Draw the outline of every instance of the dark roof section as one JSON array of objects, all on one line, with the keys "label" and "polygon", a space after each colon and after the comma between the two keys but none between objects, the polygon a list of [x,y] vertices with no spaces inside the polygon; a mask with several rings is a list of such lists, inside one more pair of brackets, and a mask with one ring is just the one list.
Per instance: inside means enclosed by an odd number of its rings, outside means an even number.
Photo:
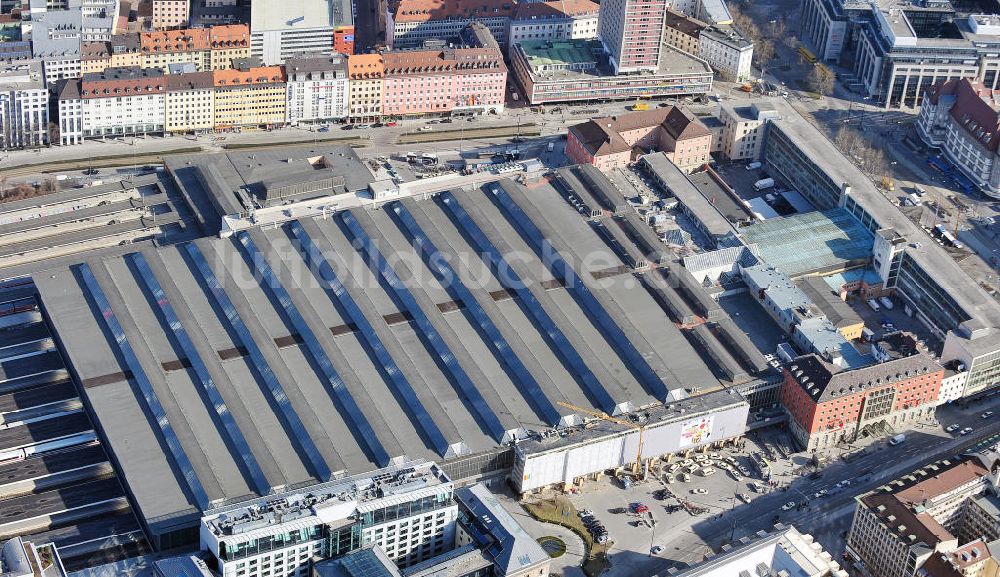
[{"label": "dark roof section", "polygon": [[858,313],[847,303],[840,298],[821,277],[812,276],[804,278],[799,284],[801,288],[814,304],[816,304],[833,325],[839,329],[865,322]]},{"label": "dark roof section", "polygon": [[837,366],[826,362],[815,354],[804,355],[793,360],[786,369],[793,379],[804,389],[814,402],[822,403],[843,395],[853,394],[871,388],[877,388],[920,375],[945,371],[933,358],[923,353],[913,355],[853,370],[842,370]]}]

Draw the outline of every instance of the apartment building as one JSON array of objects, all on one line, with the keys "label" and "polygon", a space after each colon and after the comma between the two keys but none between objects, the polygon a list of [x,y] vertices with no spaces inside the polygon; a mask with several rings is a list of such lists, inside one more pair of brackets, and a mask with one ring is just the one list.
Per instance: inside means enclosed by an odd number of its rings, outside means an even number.
[{"label": "apartment building", "polygon": [[137,33],[115,34],[108,42],[86,42],[81,45],[81,70],[83,74],[90,73],[98,73],[107,68],[136,67],[142,67],[143,59],[140,43],[140,35]]},{"label": "apartment building", "polygon": [[957,456],[933,463],[889,483],[884,486],[855,498],[857,506],[847,541],[847,553],[873,577],[910,577],[929,574],[924,569],[928,563],[936,564],[937,560],[954,552],[961,552],[963,547],[986,535],[963,541],[962,535],[968,533],[969,512],[971,503],[988,496],[996,497],[998,486],[996,472],[1000,459],[994,449],[972,455]]},{"label": "apartment building", "polygon": [[192,73],[167,75],[165,79],[167,87],[165,102],[164,131],[171,134],[197,133],[211,131],[214,127],[214,98],[215,92],[214,75],[212,70]]},{"label": "apartment building", "polygon": [[214,101],[214,124],[216,130],[225,130],[255,128],[270,128],[284,125],[286,121],[287,90],[284,69],[278,65],[265,67],[254,67],[243,70],[234,69],[213,71],[213,80],[215,88]]},{"label": "apartment building", "polygon": [[236,68],[236,62],[241,59],[245,59],[251,57],[251,37],[249,28],[246,24],[216,25],[208,29],[208,52],[207,68],[213,70],[222,70],[230,68]]},{"label": "apartment building", "polygon": [[401,0],[388,16],[386,44],[391,48],[396,49],[421,47],[424,41],[432,39],[446,40],[457,37],[464,28],[475,21],[486,26],[500,45],[507,45],[507,35],[515,5],[512,0],[482,0],[478,2],[458,2],[451,0]]},{"label": "apartment building", "polygon": [[433,462],[416,462],[331,481],[303,489],[272,495],[207,512],[200,523],[201,547],[213,556],[222,577],[307,577],[313,558],[337,557],[359,550],[365,545],[378,547],[388,559],[404,568],[454,548],[458,507],[453,498],[454,486],[446,474]]},{"label": "apartment building", "polygon": [[690,54],[698,54],[699,38],[701,31],[707,29],[710,25],[671,7],[667,7],[665,19],[664,39],[666,43]]},{"label": "apartment building", "polygon": [[149,0],[151,7],[151,18],[150,25],[152,30],[159,31],[187,27],[189,20],[189,8],[190,0]]},{"label": "apartment building", "polygon": [[599,5],[591,0],[550,0],[541,2],[517,3],[510,20],[507,38],[510,45],[526,40],[556,40],[597,38]]},{"label": "apartment building", "polygon": [[185,29],[148,32],[140,33],[140,48],[143,55],[143,68],[157,68],[166,72],[170,64],[192,63],[199,72],[208,69],[209,34],[207,29]]},{"label": "apartment building", "polygon": [[30,61],[22,64],[11,65],[5,70],[0,70],[0,150],[41,147],[49,143],[48,91],[44,88],[41,67],[37,61]]},{"label": "apartment building", "polygon": [[719,119],[724,126],[722,133],[721,151],[725,157],[734,160],[759,160],[762,155],[766,123],[770,120],[776,119],[778,115],[773,106],[766,102],[732,101],[726,101],[720,105]]},{"label": "apartment building", "polygon": [[294,125],[300,122],[347,118],[349,111],[349,90],[347,57],[339,55],[294,58],[287,61],[285,67],[287,78],[287,117],[289,123]]},{"label": "apartment building", "polygon": [[945,369],[925,353],[914,350],[910,354],[854,370],[846,369],[827,362],[817,355],[811,354],[793,359],[784,370],[784,383],[781,390],[781,401],[791,416],[791,431],[799,443],[809,451],[828,449],[842,442],[851,442],[865,435],[882,436],[904,430],[912,423],[933,414]]},{"label": "apartment building", "polygon": [[374,54],[364,54],[348,56],[349,94],[349,119],[360,121],[379,119],[382,115],[383,87],[385,69],[382,55]]},{"label": "apartment building", "polygon": [[940,148],[951,163],[984,193],[994,198],[1000,198],[1000,164],[998,160],[997,145],[1000,140],[1000,91],[987,88],[980,82],[965,78],[943,82],[929,88],[923,97],[916,126],[918,135],[930,146]]},{"label": "apartment building", "polygon": [[500,50],[487,48],[448,48],[443,50],[392,51],[382,54],[384,70],[382,114],[396,116],[427,114],[476,113],[498,113],[503,109],[507,72]]}]

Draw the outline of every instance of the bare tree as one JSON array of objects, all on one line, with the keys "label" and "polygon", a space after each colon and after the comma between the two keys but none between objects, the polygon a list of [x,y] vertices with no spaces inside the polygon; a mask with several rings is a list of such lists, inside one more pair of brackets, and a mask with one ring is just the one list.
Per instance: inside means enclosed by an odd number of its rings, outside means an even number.
[{"label": "bare tree", "polygon": [[820,63],[816,63],[807,76],[806,80],[812,90],[824,96],[832,94],[835,83],[835,76],[832,70],[828,67]]},{"label": "bare tree", "polygon": [[767,68],[774,59],[776,54],[774,43],[768,39],[762,39],[754,45],[753,59],[758,68],[764,69]]}]

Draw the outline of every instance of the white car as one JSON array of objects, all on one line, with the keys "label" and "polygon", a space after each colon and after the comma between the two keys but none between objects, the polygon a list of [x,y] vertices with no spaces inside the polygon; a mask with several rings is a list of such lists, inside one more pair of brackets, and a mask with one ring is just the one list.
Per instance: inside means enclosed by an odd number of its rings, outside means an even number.
[{"label": "white car", "polygon": [[430,126],[422,126],[417,128],[418,131],[430,131],[434,129]]},{"label": "white car", "polygon": [[736,495],[739,499],[745,503],[749,504],[751,501],[751,496],[745,493],[740,493]]},{"label": "white car", "polygon": [[663,547],[658,545],[653,547],[652,546],[651,553],[655,555],[659,554],[663,551]]},{"label": "white car", "polygon": [[704,488],[696,488],[691,490],[691,493],[694,494],[703,495],[708,493],[708,490]]},{"label": "white car", "polygon": [[945,431],[951,433],[956,431],[960,429],[960,425],[956,424],[953,424],[945,428]]},{"label": "white car", "polygon": [[982,412],[981,418],[983,419],[987,419],[993,416],[994,412],[992,411],[987,411],[983,413]]},{"label": "white car", "polygon": [[794,501],[790,501],[782,506],[781,508],[783,511],[787,511],[796,507],[796,503]]},{"label": "white car", "polygon": [[970,427],[966,427],[960,431],[960,435],[965,436],[971,434],[974,430]]}]

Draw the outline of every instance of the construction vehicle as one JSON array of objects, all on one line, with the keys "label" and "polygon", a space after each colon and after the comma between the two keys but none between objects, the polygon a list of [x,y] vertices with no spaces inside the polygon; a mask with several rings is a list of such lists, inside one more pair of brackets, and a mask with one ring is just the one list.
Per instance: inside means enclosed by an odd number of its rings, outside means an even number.
[{"label": "construction vehicle", "polygon": [[644,427],[641,425],[628,420],[611,416],[606,413],[583,408],[558,400],[557,404],[561,406],[598,419],[611,422],[634,429],[638,431],[638,439],[636,460],[632,468],[632,474],[637,480],[641,480],[645,476],[642,467],[642,451]]},{"label": "construction vehicle", "polygon": [[889,191],[894,191],[894,181],[891,177],[887,176],[883,176],[881,180],[881,185],[884,190]]},{"label": "construction vehicle", "polygon": [[649,106],[648,102],[643,102],[638,98],[635,103],[631,107],[631,111],[645,111],[649,110]]},{"label": "construction vehicle", "polygon": [[740,88],[740,90],[744,92],[749,93],[753,91],[753,85],[750,83],[744,83]]}]

